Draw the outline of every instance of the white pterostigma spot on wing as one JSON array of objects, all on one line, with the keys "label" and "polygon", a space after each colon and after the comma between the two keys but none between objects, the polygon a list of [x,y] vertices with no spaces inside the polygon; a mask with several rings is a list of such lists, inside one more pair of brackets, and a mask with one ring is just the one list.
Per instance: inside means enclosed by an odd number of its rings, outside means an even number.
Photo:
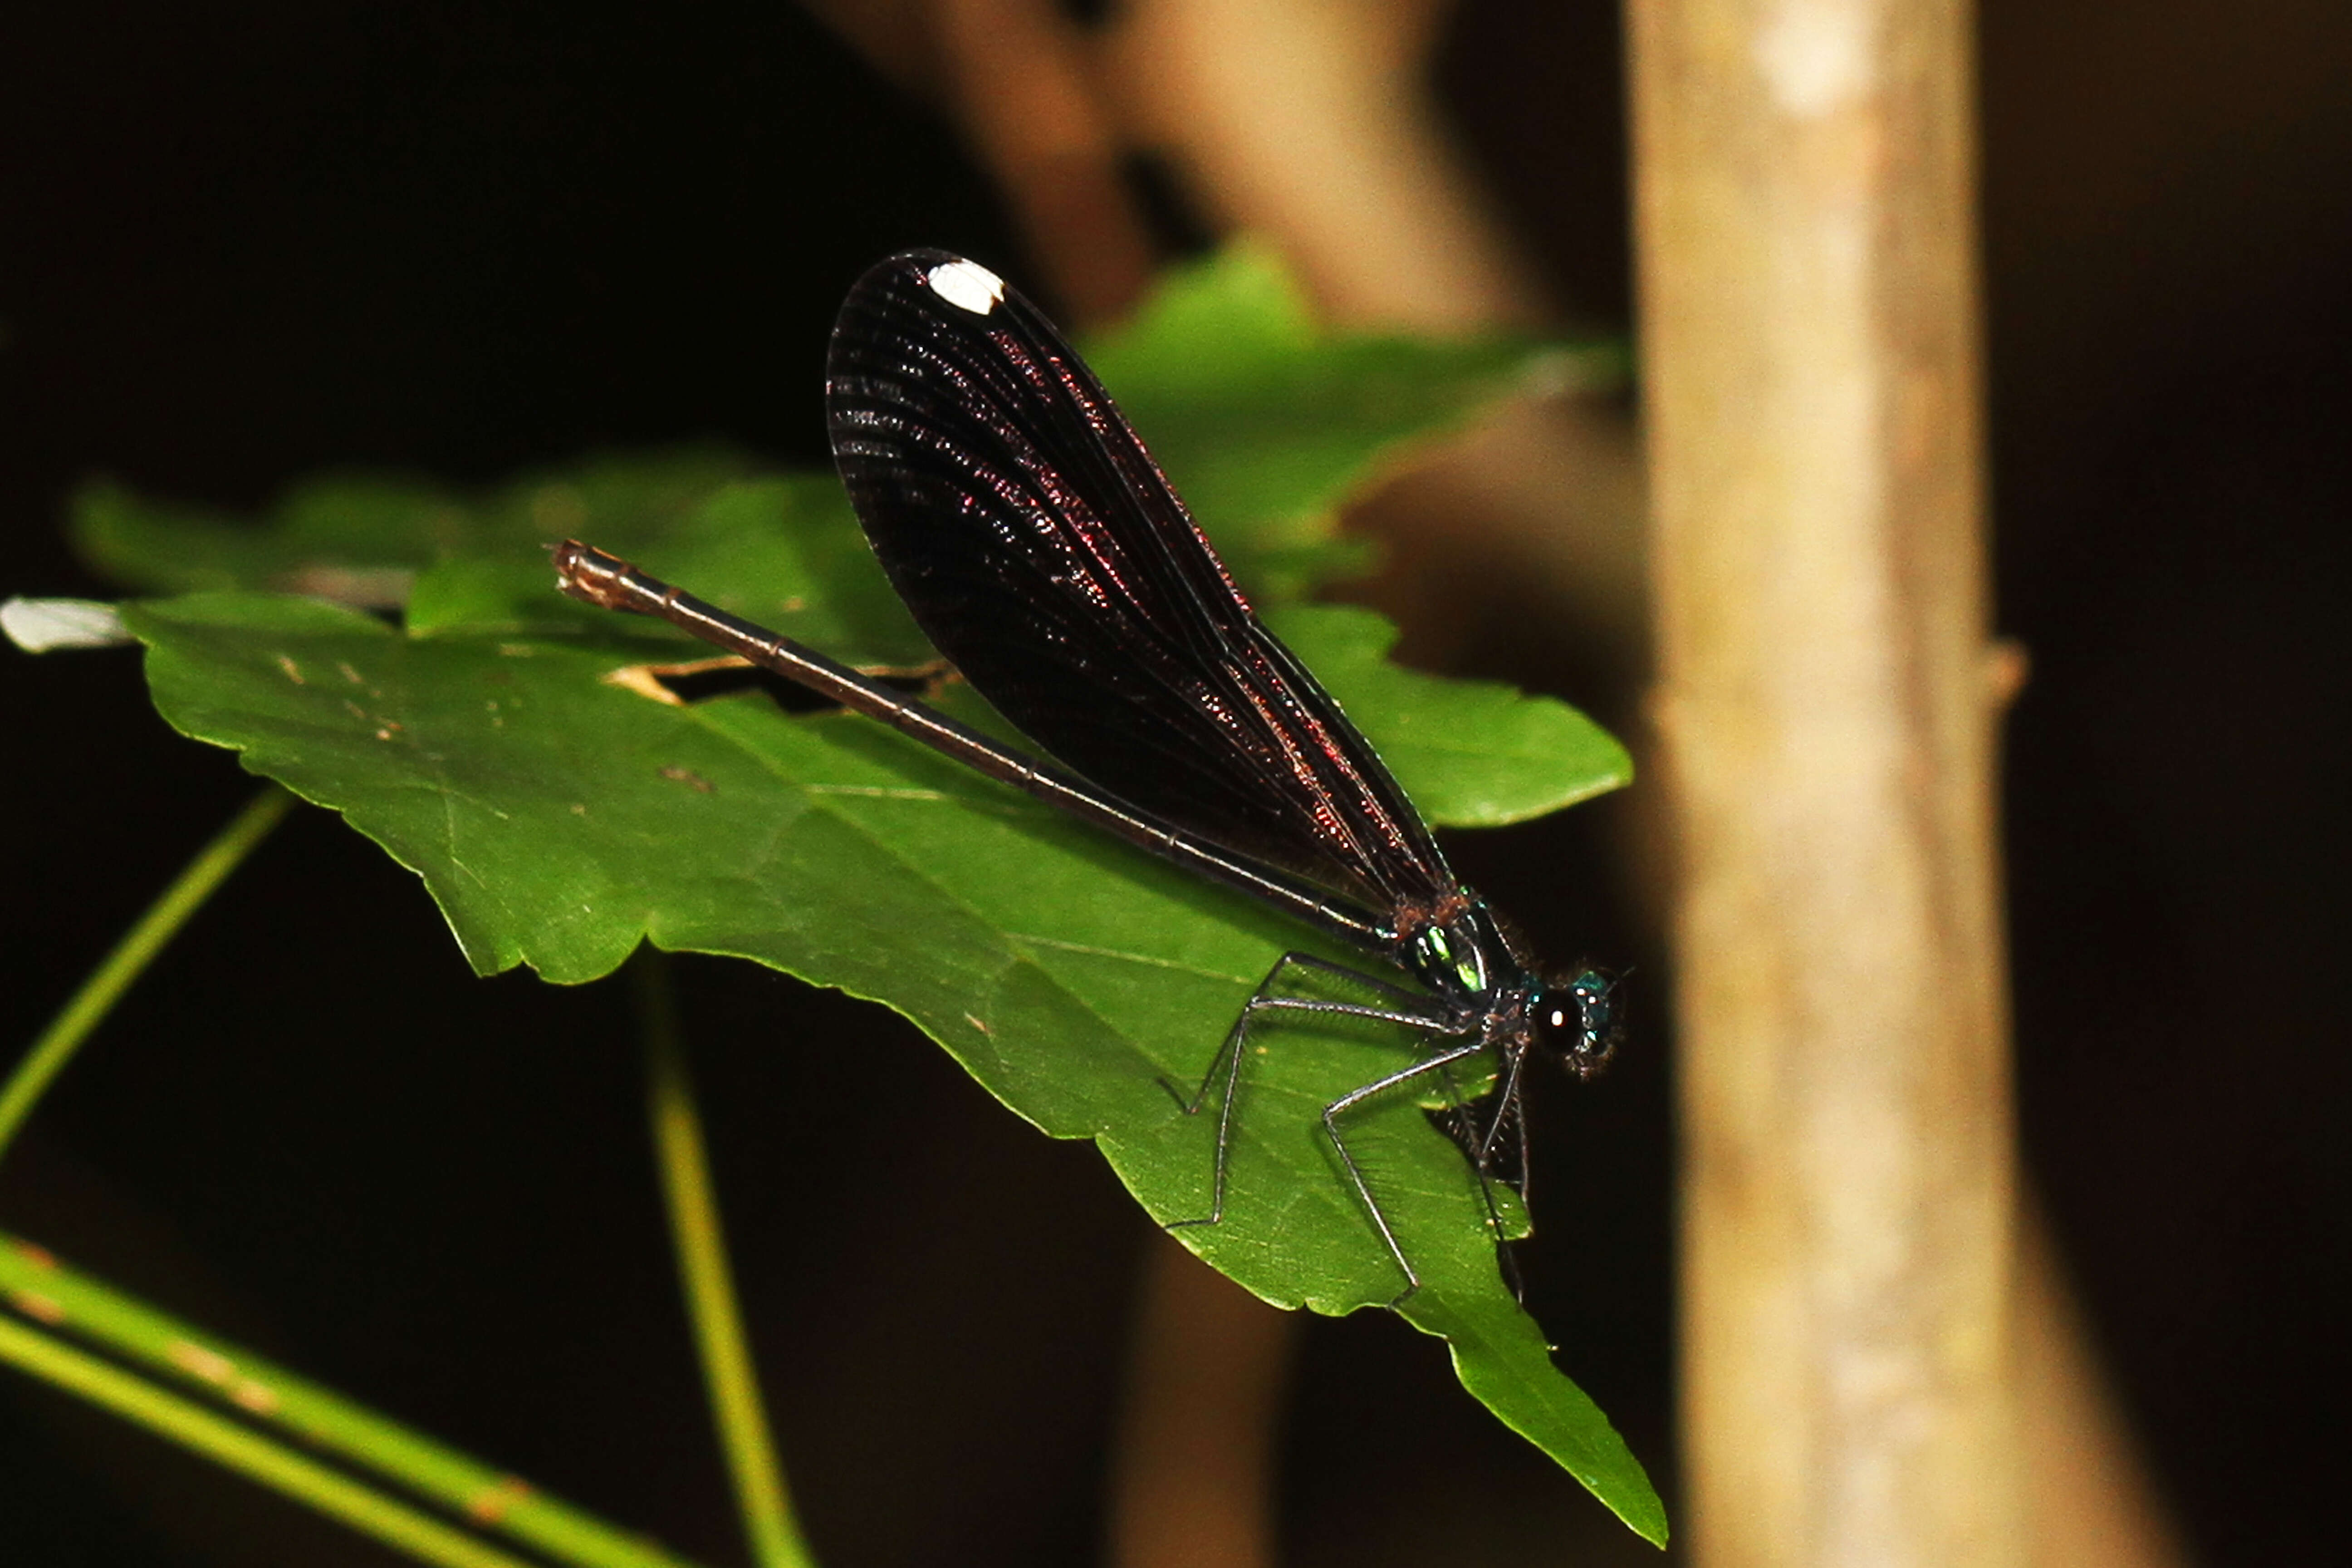
[{"label": "white pterostigma spot on wing", "polygon": [[985,267],[967,259],[958,259],[931,268],[925,280],[934,292],[949,303],[971,313],[985,316],[1003,300],[1005,286],[1003,279]]}]

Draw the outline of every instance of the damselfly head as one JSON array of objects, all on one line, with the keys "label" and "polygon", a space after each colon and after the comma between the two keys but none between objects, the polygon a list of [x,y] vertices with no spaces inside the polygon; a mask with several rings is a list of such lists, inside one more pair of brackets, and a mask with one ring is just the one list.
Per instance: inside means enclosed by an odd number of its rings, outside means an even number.
[{"label": "damselfly head", "polygon": [[1549,984],[1531,1000],[1531,1028],[1533,1044],[1580,1079],[1590,1077],[1602,1067],[1614,1051],[1623,1033],[1622,1003],[1618,994],[1619,980],[1601,969],[1587,968],[1563,982]]}]

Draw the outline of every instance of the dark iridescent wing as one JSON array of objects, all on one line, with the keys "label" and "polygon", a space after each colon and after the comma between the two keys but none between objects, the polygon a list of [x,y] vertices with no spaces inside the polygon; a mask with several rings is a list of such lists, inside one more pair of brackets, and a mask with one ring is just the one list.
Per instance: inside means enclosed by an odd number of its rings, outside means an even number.
[{"label": "dark iridescent wing", "polygon": [[828,416],[835,460],[878,558],[929,638],[998,710],[1055,757],[1128,803],[1211,840],[1307,876],[1381,912],[1438,904],[1459,889],[1429,832],[1376,754],[1316,679],[1256,619],[1167,480],[1092,374],[1043,314],[984,268],[940,251],[909,251],[878,264],[850,292],[835,328],[828,364]]}]

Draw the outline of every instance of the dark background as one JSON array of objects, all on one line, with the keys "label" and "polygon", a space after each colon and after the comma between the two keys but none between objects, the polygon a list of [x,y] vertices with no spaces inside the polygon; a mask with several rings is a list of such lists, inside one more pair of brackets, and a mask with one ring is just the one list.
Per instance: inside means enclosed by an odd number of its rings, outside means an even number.
[{"label": "dark background", "polygon": [[[1981,31],[2000,620],[2033,660],[2012,724],[2008,805],[2021,1110],[2029,1164],[2165,1494],[2203,1561],[2323,1561],[2336,1536],[2347,1292],[2347,678],[2339,623],[2351,583],[2352,13],[2335,2],[1991,0]],[[253,508],[299,474],[356,463],[482,481],[599,447],[719,435],[783,460],[818,462],[822,337],[846,281],[891,247],[943,244],[1022,268],[1008,223],[948,132],[789,5],[643,9],[289,4],[92,5],[13,17],[0,91],[0,592],[102,594],[58,542],[64,496],[97,472],[163,495]],[[649,1171],[623,994],[471,977],[415,880],[324,814],[304,811],[263,850],[107,1024],[0,1170],[0,1223],[151,1299],[714,1563],[741,1561],[685,1339]],[[891,1016],[743,966],[688,961],[681,977],[723,1185],[789,1473],[827,1564],[1090,1561],[1141,1221],[1087,1149],[1036,1138]],[[0,653],[7,798],[0,1041],[26,1041],[179,864],[255,787],[227,756],[173,738],[146,708],[132,657]],[[1562,1553],[1655,1561],[1454,1388],[1436,1345],[1373,1317],[1307,1325],[1284,1454],[1285,1545],[1299,1563]],[[1535,1304],[1568,1363],[1672,1488],[1668,1039],[1654,1005],[1628,1059],[1594,1092],[1543,1098],[1545,1236],[1528,1258]],[[1568,310],[1589,321],[1628,320],[1618,40],[1608,7],[1473,0],[1454,21],[1441,75],[1465,136]],[[388,1555],[10,1373],[0,1373],[0,1537],[11,1563],[374,1563]],[[1519,884],[1527,865],[1605,864],[1606,808],[1459,844],[1461,868],[1559,950],[1629,954],[1665,985],[1623,909]],[[1512,635],[1470,663],[1624,716],[1635,694],[1580,689],[1574,641]],[[1498,590],[1496,624],[1540,622]]]}]

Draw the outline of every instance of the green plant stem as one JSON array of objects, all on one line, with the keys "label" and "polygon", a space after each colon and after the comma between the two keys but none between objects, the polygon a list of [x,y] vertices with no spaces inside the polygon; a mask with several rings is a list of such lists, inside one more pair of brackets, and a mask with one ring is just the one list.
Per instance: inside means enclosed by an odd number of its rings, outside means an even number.
[{"label": "green plant stem", "polygon": [[0,1360],[134,1422],[419,1560],[450,1568],[529,1568],[525,1563],[326,1467],[247,1427],[13,1320],[0,1318]]},{"label": "green plant stem", "polygon": [[0,1090],[0,1158],[48,1086],[118,1000],[216,889],[287,815],[296,797],[280,786],[271,784],[256,795],[190,862],[86,981],[19,1062]]},{"label": "green plant stem", "polygon": [[814,1560],[799,1531],[762,1407],[736,1296],[665,956],[646,948],[632,961],[647,1061],[649,1109],[658,1165],[681,1277],[720,1445],[726,1457],[755,1562],[762,1568],[814,1568]]},{"label": "green plant stem", "polygon": [[[0,1231],[0,1300],[49,1331],[66,1333],[131,1365],[121,1375],[171,1380],[202,1397],[232,1405],[257,1442],[288,1442],[384,1481],[467,1520],[484,1533],[501,1535],[576,1568],[693,1568],[690,1561],[562,1500],[501,1470],[172,1315],[71,1267],[37,1245]],[[40,1376],[47,1373],[22,1357],[11,1357]]]}]

